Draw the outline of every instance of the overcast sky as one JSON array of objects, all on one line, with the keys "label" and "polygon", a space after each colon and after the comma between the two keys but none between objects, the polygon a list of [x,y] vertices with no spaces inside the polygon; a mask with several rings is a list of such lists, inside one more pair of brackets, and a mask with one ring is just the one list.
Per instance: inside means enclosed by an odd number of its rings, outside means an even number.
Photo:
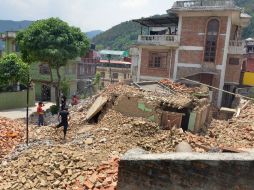
[{"label": "overcast sky", "polygon": [[124,21],[130,20],[132,19],[150,16],[157,14],[165,14],[167,9],[171,7],[174,1],[175,0],[0,0],[0,20],[13,20],[17,21],[24,20],[36,20],[44,18],[53,17],[58,17],[66,21],[71,25],[79,27],[84,31],[97,30],[97,29],[106,30]]}]

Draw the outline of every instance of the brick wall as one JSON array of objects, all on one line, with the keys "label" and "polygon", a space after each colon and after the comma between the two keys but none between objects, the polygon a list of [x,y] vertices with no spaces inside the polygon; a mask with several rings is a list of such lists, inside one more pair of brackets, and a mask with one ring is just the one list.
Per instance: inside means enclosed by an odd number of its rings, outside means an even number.
[{"label": "brick wall", "polygon": [[[239,83],[240,79],[241,71],[242,62],[242,58],[239,54],[239,56],[234,55],[233,57],[233,55],[229,55],[227,61],[226,71],[225,76],[225,82],[232,82]],[[240,64],[236,65],[229,64],[230,58],[237,58],[239,59],[239,63]]]},{"label": "brick wall", "polygon": [[201,154],[195,153],[172,153],[170,154],[165,154],[161,155],[155,154],[134,154],[125,156],[120,161],[119,169],[118,190],[167,190],[171,189],[180,190],[190,189],[199,190],[203,189],[208,190],[224,190],[229,189],[240,190],[252,190],[254,186],[254,165],[253,154],[227,154],[215,153],[209,154],[205,153]]},{"label": "brick wall", "polygon": [[[206,28],[208,20],[212,18],[210,17],[183,17],[182,24],[181,40],[180,45],[183,46],[196,46],[205,48],[206,32]],[[227,17],[215,17],[219,19],[220,23],[220,29],[218,37],[217,46],[216,59],[215,63],[217,64],[221,64],[223,59],[223,51],[225,43],[225,35],[227,27]],[[179,62],[182,63],[187,63],[200,64],[204,62],[203,60],[204,50],[196,51],[191,51],[181,50],[179,53]]]},{"label": "brick wall", "polygon": [[179,63],[187,63],[198,64],[202,64],[203,55],[203,51],[192,51],[180,50],[179,53]]},{"label": "brick wall", "polygon": [[[174,59],[175,54],[175,50],[173,50],[172,54],[172,58],[171,58],[171,54],[170,50],[152,50],[142,49],[142,55],[141,59],[142,61],[140,71],[140,75],[143,76],[160,77],[167,78],[169,77],[170,59],[171,59],[171,71],[173,72],[175,57]],[[149,62],[150,54],[155,52],[162,53],[168,52],[166,67],[164,68],[153,68],[149,67]]]}]

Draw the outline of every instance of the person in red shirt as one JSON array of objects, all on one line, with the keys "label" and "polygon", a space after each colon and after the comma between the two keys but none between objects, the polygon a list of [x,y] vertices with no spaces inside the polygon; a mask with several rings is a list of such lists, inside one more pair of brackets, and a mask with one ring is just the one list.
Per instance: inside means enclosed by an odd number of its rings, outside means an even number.
[{"label": "person in red shirt", "polygon": [[72,106],[76,105],[80,102],[78,102],[78,97],[75,95],[73,95],[71,103]]},{"label": "person in red shirt", "polygon": [[42,102],[39,102],[38,105],[37,109],[38,119],[38,125],[39,127],[44,125],[44,112],[42,107],[44,106]]}]

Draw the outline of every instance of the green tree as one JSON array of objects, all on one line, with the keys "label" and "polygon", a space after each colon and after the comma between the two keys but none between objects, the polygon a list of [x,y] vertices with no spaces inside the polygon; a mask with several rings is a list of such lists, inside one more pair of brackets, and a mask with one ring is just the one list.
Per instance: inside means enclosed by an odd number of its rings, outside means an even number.
[{"label": "green tree", "polygon": [[25,63],[23,62],[21,58],[20,58],[15,54],[8,54],[10,55],[5,55],[0,61],[0,82],[1,86],[11,85],[15,85],[19,82],[25,84],[27,83],[27,81],[29,70],[29,66]]},{"label": "green tree", "polygon": [[[22,31],[18,33],[17,38],[17,42],[20,48],[22,55],[23,60],[30,62],[36,62],[34,61],[42,62],[48,64],[51,72],[50,78],[50,82],[53,87],[55,87],[56,95],[56,103],[59,108],[60,100],[60,91],[61,79],[60,68],[66,65],[67,61],[75,58],[85,53],[89,46],[89,42],[87,38],[84,33],[82,33],[80,29],[75,27],[70,27],[67,23],[63,21],[58,18],[50,18],[43,20],[39,20],[30,25],[27,29]],[[57,80],[55,83],[53,80],[52,73],[52,69],[56,69],[57,76]]]}]

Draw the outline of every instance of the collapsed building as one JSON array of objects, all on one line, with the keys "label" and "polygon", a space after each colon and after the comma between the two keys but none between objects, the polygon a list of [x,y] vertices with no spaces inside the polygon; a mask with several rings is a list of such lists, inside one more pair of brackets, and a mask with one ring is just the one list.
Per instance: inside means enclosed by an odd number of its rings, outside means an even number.
[{"label": "collapsed building", "polygon": [[86,120],[90,122],[98,122],[98,119],[103,112],[110,107],[114,110],[128,117],[140,117],[156,123],[162,129],[171,129],[174,127],[181,128],[185,131],[190,130],[188,131],[198,132],[209,120],[209,114],[210,106],[208,96],[208,88],[206,93],[202,92],[199,97],[197,93],[194,95],[174,91],[160,83],[148,82],[136,84],[136,87],[125,86],[120,88],[125,90],[113,90],[107,89],[106,92],[99,97],[97,99],[88,112]]}]

